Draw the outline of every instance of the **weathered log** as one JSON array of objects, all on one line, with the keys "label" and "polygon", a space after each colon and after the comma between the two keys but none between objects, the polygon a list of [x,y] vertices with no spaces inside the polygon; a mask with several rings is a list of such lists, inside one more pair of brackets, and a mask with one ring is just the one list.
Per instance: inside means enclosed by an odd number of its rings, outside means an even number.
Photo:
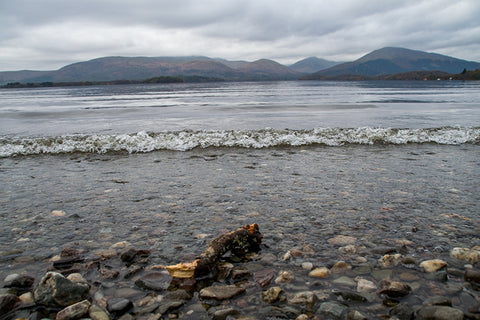
[{"label": "weathered log", "polygon": [[212,240],[206,250],[192,262],[184,263],[180,263],[176,265],[168,266],[166,268],[171,276],[175,278],[185,278],[200,277],[208,275],[214,269],[217,262],[226,252],[230,251],[238,255],[248,252],[254,252],[259,250],[259,247],[262,241],[263,236],[259,231],[259,226],[256,224],[247,225],[238,229],[222,235]]}]

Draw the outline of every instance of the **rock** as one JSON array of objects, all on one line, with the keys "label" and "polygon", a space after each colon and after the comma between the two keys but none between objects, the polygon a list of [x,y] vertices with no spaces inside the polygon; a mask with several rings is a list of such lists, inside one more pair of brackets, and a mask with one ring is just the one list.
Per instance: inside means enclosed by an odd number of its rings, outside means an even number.
[{"label": "rock", "polygon": [[389,314],[400,320],[410,320],[414,319],[414,311],[412,307],[408,304],[402,302],[394,307],[390,310]]},{"label": "rock", "polygon": [[366,297],[355,292],[350,291],[346,291],[342,290],[343,291],[335,291],[334,290],[333,295],[338,296],[343,298],[343,300],[348,301],[364,302],[368,301]]},{"label": "rock", "polygon": [[273,303],[279,300],[281,301],[285,301],[284,292],[280,287],[272,287],[267,290],[263,292],[262,293],[262,298],[265,302],[269,303]]},{"label": "rock", "polygon": [[432,296],[434,297],[430,297],[423,302],[423,306],[435,306],[433,305],[447,306],[451,307],[452,306],[452,302],[449,298],[441,296]]},{"label": "rock", "polygon": [[330,244],[339,245],[346,245],[353,244],[358,240],[354,237],[350,236],[339,235],[335,237],[328,239],[328,243]]},{"label": "rock", "polygon": [[254,274],[254,281],[259,284],[262,288],[265,287],[270,284],[270,283],[273,279],[275,275],[275,270],[273,269],[261,269],[263,270],[256,271]]},{"label": "rock", "polygon": [[360,312],[356,310],[351,310],[347,313],[346,320],[368,320],[368,318]]},{"label": "rock", "polygon": [[313,263],[309,262],[303,262],[301,265],[302,269],[307,270],[308,270],[308,271],[313,269]]},{"label": "rock", "polygon": [[235,319],[236,317],[237,316],[241,314],[241,312],[236,309],[232,307],[228,307],[224,308],[217,310],[214,311],[212,319],[215,320],[224,320],[228,318],[231,319]]},{"label": "rock", "polygon": [[214,286],[206,287],[201,290],[199,294],[200,298],[204,299],[223,300],[229,299],[245,292],[245,288],[240,287],[233,285],[218,285]]},{"label": "rock", "polygon": [[295,305],[300,304],[305,306],[310,310],[311,310],[317,301],[318,299],[314,292],[310,291],[306,291],[302,292],[299,292],[295,294],[292,298],[288,300],[288,303],[291,304]]},{"label": "rock", "polygon": [[392,281],[388,279],[381,280],[379,294],[384,294],[391,298],[396,298],[403,297],[409,294],[411,290],[410,286],[401,282],[396,281]]},{"label": "rock", "polygon": [[157,310],[156,309],[157,314],[162,315],[168,312],[178,308],[184,305],[186,301],[182,300],[178,300],[176,301],[165,301],[159,306]]},{"label": "rock", "polygon": [[374,282],[361,278],[359,278],[357,284],[357,292],[373,292],[377,290],[377,287]]},{"label": "rock", "polygon": [[128,248],[122,252],[120,256],[122,261],[126,263],[130,263],[134,261],[136,257],[137,253],[137,250],[133,248]]},{"label": "rock", "polygon": [[295,317],[295,320],[307,320],[309,319],[308,315],[304,314],[299,315],[296,319]]},{"label": "rock", "polygon": [[445,261],[438,259],[435,259],[431,260],[427,260],[420,263],[420,267],[422,267],[425,271],[430,273],[435,272],[447,266],[447,264]]},{"label": "rock", "polygon": [[278,274],[280,275],[275,279],[275,283],[277,284],[282,283],[287,283],[293,280],[294,278],[294,276],[292,272],[290,271],[282,271]]},{"label": "rock", "polygon": [[354,254],[358,251],[357,250],[355,246],[355,245],[350,244],[350,245],[343,246],[339,248],[338,247],[338,251],[342,254]]},{"label": "rock", "polygon": [[129,300],[124,298],[112,298],[107,301],[107,310],[111,313],[117,316],[118,316],[122,315],[126,313],[133,307],[133,303]]},{"label": "rock", "polygon": [[383,255],[378,261],[381,266],[384,267],[391,267],[399,265],[403,258],[404,257],[400,254],[394,254],[392,255],[388,254]]},{"label": "rock", "polygon": [[50,216],[55,217],[64,217],[66,214],[66,212],[62,210],[52,210],[50,214]]},{"label": "rock", "polygon": [[422,306],[416,313],[417,319],[422,320],[461,320],[465,317],[461,310],[450,307],[444,306]]},{"label": "rock", "polygon": [[234,268],[231,273],[231,279],[237,281],[247,279],[252,276],[252,272],[249,270],[245,268]]},{"label": "rock", "polygon": [[414,266],[418,263],[416,258],[410,255],[405,255],[407,256],[403,256],[401,263],[406,266],[408,267],[410,266]]},{"label": "rock", "polygon": [[62,274],[54,272],[48,272],[40,281],[34,292],[35,303],[54,307],[59,306],[68,306],[81,301],[87,298],[89,291],[89,285],[84,283],[77,283],[65,278]]},{"label": "rock", "polygon": [[135,285],[142,289],[149,290],[158,291],[162,291],[167,290],[170,285],[172,279],[170,275],[166,272],[155,272],[144,275],[140,278],[136,281],[135,280]]},{"label": "rock", "polygon": [[110,318],[106,312],[103,309],[96,305],[92,305],[89,309],[89,315],[92,320],[110,320]]},{"label": "rock", "polygon": [[351,269],[351,266],[347,263],[344,261],[338,261],[332,267],[330,271],[333,273],[337,274],[346,272],[346,271]]},{"label": "rock", "polygon": [[56,320],[73,320],[79,318],[88,313],[91,303],[87,300],[83,300],[83,301],[73,304],[58,312],[56,316]]},{"label": "rock", "polygon": [[21,302],[23,306],[29,305],[33,305],[35,303],[34,299],[33,294],[32,292],[26,292],[18,297]]},{"label": "rock", "polygon": [[348,309],[348,307],[339,303],[333,302],[322,302],[317,310],[317,313],[332,316],[337,319],[342,319],[342,314],[346,312]]},{"label": "rock", "polygon": [[342,286],[355,287],[356,284],[354,280],[348,277],[344,276],[338,278],[333,280],[332,283]]},{"label": "rock", "polygon": [[466,248],[461,248],[457,247],[452,249],[450,253],[450,257],[463,261],[467,261],[473,264],[474,263],[478,262],[480,258],[480,251],[475,250]]},{"label": "rock", "polygon": [[17,303],[19,302],[19,300],[17,296],[12,294],[1,294],[0,297],[0,315],[3,315],[10,311],[12,311]]},{"label": "rock", "polygon": [[78,283],[87,284],[87,282],[83,276],[79,273],[73,273],[69,275],[68,274],[67,279],[73,282]]},{"label": "rock", "polygon": [[105,279],[114,279],[118,277],[120,273],[119,270],[117,270],[101,266],[98,271],[102,278]]},{"label": "rock", "polygon": [[464,277],[465,281],[467,281],[473,284],[480,285],[480,270],[472,269],[467,269],[465,272]]},{"label": "rock", "polygon": [[4,279],[4,287],[9,288],[14,288],[21,292],[23,292],[27,291],[33,286],[35,279],[32,277],[27,275],[11,274]]},{"label": "rock", "polygon": [[383,246],[378,246],[370,250],[374,254],[379,254],[386,255],[391,253],[395,253],[397,251],[395,247]]},{"label": "rock", "polygon": [[322,278],[326,278],[330,276],[331,272],[328,268],[324,267],[321,267],[317,268],[313,269],[315,270],[310,271],[309,276],[312,277]]}]

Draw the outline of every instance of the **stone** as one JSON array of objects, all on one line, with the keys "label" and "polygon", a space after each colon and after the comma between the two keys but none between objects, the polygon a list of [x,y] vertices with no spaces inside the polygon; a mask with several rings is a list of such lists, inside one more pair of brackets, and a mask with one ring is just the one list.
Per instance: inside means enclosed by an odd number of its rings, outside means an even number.
[{"label": "stone", "polygon": [[355,287],[356,284],[354,280],[348,277],[344,276],[338,278],[333,280],[332,283],[342,286]]},{"label": "stone", "polygon": [[262,288],[265,287],[270,284],[274,277],[275,277],[275,273],[276,273],[274,269],[261,269],[263,270],[256,271],[254,274],[254,281],[259,284]]},{"label": "stone", "polygon": [[305,270],[309,271],[313,269],[313,263],[309,262],[303,262],[301,265],[302,269]]},{"label": "stone", "polygon": [[338,236],[328,239],[328,243],[330,244],[339,245],[345,245],[354,244],[357,240],[355,237],[342,235],[338,235]]},{"label": "stone", "polygon": [[435,259],[431,260],[427,260],[420,263],[420,267],[424,269],[426,272],[430,273],[435,272],[447,266],[447,262],[444,261],[440,259]]},{"label": "stone", "polygon": [[464,317],[464,313],[460,310],[455,308],[444,306],[422,306],[416,313],[416,319],[421,320],[462,320]]},{"label": "stone", "polygon": [[341,297],[345,301],[365,302],[367,301],[367,298],[364,296],[355,292],[351,291],[348,291],[343,290],[339,291],[333,291],[333,295]]},{"label": "stone", "polygon": [[368,318],[360,312],[356,310],[351,310],[347,313],[346,320],[368,320]]},{"label": "stone", "polygon": [[480,285],[480,270],[472,269],[467,269],[465,272],[464,277],[465,281],[469,282],[473,284]]},{"label": "stone", "polygon": [[129,300],[124,298],[112,298],[107,301],[107,310],[111,313],[117,316],[118,316],[122,315],[126,313],[133,307],[133,303]]},{"label": "stone", "polygon": [[172,278],[167,272],[153,272],[143,276],[135,281],[135,285],[141,289],[157,291],[162,291],[167,290],[170,285]]},{"label": "stone", "polygon": [[357,251],[356,246],[351,244],[345,246],[343,246],[339,248],[338,247],[338,251],[342,254],[355,254]]},{"label": "stone", "polygon": [[89,315],[92,320],[110,320],[110,318],[106,312],[100,307],[96,305],[92,305],[89,309]]},{"label": "stone", "polygon": [[32,305],[36,302],[34,300],[33,293],[31,292],[26,292],[18,297],[21,302],[23,306],[28,305]]},{"label": "stone", "polygon": [[275,282],[276,284],[285,283],[291,282],[294,278],[294,276],[292,272],[290,271],[282,271],[278,274],[280,275],[275,279]]},{"label": "stone", "polygon": [[318,267],[320,268],[316,268],[309,272],[309,276],[312,277],[322,278],[326,278],[330,276],[331,272],[328,268],[324,267]]},{"label": "stone", "polygon": [[19,301],[18,297],[16,295],[12,294],[1,294],[0,297],[0,315],[3,315],[10,311],[12,311],[16,305]]},{"label": "stone", "polygon": [[458,260],[465,261],[472,263],[472,264],[478,262],[480,258],[480,251],[475,250],[466,248],[454,247],[450,252],[450,257],[454,258]]},{"label": "stone", "polygon": [[236,317],[237,316],[241,314],[242,313],[238,310],[232,307],[229,307],[220,309],[214,311],[212,319],[215,320],[226,320],[227,318],[231,319],[231,318],[235,319]]},{"label": "stone", "polygon": [[179,308],[185,304],[185,301],[183,300],[179,300],[175,301],[163,301],[161,305],[156,309],[157,314],[162,315],[166,313],[175,309]]},{"label": "stone", "polygon": [[78,283],[87,284],[87,282],[83,276],[79,273],[73,273],[69,275],[68,274],[67,279],[73,282]]},{"label": "stone", "polygon": [[348,307],[339,303],[333,302],[323,302],[323,304],[322,302],[317,310],[317,313],[321,314],[328,315],[335,317],[337,319],[342,319],[342,314],[348,311]]},{"label": "stone", "polygon": [[272,287],[267,290],[262,292],[262,298],[265,302],[269,303],[273,303],[279,300],[285,300],[284,293],[283,289],[282,289],[279,287]]},{"label": "stone", "polygon": [[351,269],[351,265],[350,265],[344,261],[339,261],[335,263],[330,270],[333,273],[337,274],[346,272],[346,271]]},{"label": "stone", "polygon": [[88,300],[84,300],[82,301],[69,306],[58,312],[56,316],[56,320],[73,320],[79,318],[80,318],[88,313],[91,304]]},{"label": "stone", "polygon": [[381,266],[386,268],[396,266],[400,264],[403,258],[404,257],[400,254],[392,254],[394,255],[389,254],[385,254],[385,255],[381,257],[378,261],[378,262]]},{"label": "stone", "polygon": [[396,281],[392,281],[388,279],[381,280],[379,294],[384,294],[389,297],[392,298],[396,298],[403,297],[407,295],[411,292],[411,287],[408,285],[401,282]]},{"label": "stone", "polygon": [[66,212],[62,210],[52,210],[50,214],[50,216],[55,217],[64,217],[66,214]]},{"label": "stone", "polygon": [[205,299],[220,300],[224,300],[232,298],[245,292],[245,288],[239,287],[235,285],[217,285],[215,286],[206,287],[201,290],[199,294],[200,298]]},{"label": "stone", "polygon": [[373,292],[377,290],[377,287],[374,282],[361,278],[359,278],[357,284],[357,292],[365,293],[366,292]]},{"label": "stone", "polygon": [[452,307],[452,302],[449,298],[441,296],[432,296],[434,297],[430,297],[423,302],[423,306],[435,306],[433,305],[447,306]]},{"label": "stone", "polygon": [[252,272],[249,270],[245,268],[234,268],[231,273],[231,279],[237,281],[247,279],[252,276]]},{"label": "stone", "polygon": [[9,288],[14,288],[19,290],[20,291],[24,291],[29,289],[33,286],[35,279],[32,277],[27,275],[11,274],[4,279],[4,287]]},{"label": "stone", "polygon": [[81,301],[88,297],[89,289],[89,285],[85,283],[77,283],[65,278],[62,274],[54,272],[48,272],[40,281],[34,292],[35,303],[54,307],[59,306],[68,306]]},{"label": "stone", "polygon": [[410,320],[414,319],[414,311],[412,307],[408,304],[403,302],[395,306],[390,310],[389,314],[400,320]]},{"label": "stone", "polygon": [[310,310],[311,310],[317,301],[318,299],[314,292],[310,291],[305,291],[303,292],[299,292],[295,294],[294,295],[291,299],[288,299],[288,303],[291,304],[295,305],[300,304],[305,306]]}]

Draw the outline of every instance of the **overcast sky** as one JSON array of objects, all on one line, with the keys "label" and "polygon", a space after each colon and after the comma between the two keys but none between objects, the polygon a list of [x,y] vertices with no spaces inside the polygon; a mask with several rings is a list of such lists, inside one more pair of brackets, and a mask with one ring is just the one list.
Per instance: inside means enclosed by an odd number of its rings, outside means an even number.
[{"label": "overcast sky", "polygon": [[237,60],[251,61],[262,58],[268,58],[287,64],[312,56],[339,61],[354,60],[371,51],[387,46],[395,46],[444,54],[467,60],[480,61],[480,0],[250,0],[27,0],[0,0],[0,71],[21,69],[52,70],[71,63],[106,56],[172,56],[201,55]]}]

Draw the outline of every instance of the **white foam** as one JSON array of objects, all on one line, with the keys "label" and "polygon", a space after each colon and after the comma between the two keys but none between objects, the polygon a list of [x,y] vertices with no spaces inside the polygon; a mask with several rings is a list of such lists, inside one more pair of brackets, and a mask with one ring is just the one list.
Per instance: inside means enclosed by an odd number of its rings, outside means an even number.
[{"label": "white foam", "polygon": [[197,131],[186,131],[150,133],[143,131],[132,134],[106,135],[75,135],[55,137],[38,137],[16,138],[4,137],[0,138],[0,157],[23,155],[73,153],[74,152],[97,153],[120,152],[141,153],[164,150],[186,151],[196,148],[221,147],[264,148],[279,146],[297,146],[318,144],[329,146],[340,146],[348,144],[389,144],[398,145],[410,143],[432,143],[452,145],[471,143],[480,144],[480,127],[447,127],[424,129],[404,129],[361,127],[359,128],[317,128],[310,130],[269,129],[257,130]]}]

